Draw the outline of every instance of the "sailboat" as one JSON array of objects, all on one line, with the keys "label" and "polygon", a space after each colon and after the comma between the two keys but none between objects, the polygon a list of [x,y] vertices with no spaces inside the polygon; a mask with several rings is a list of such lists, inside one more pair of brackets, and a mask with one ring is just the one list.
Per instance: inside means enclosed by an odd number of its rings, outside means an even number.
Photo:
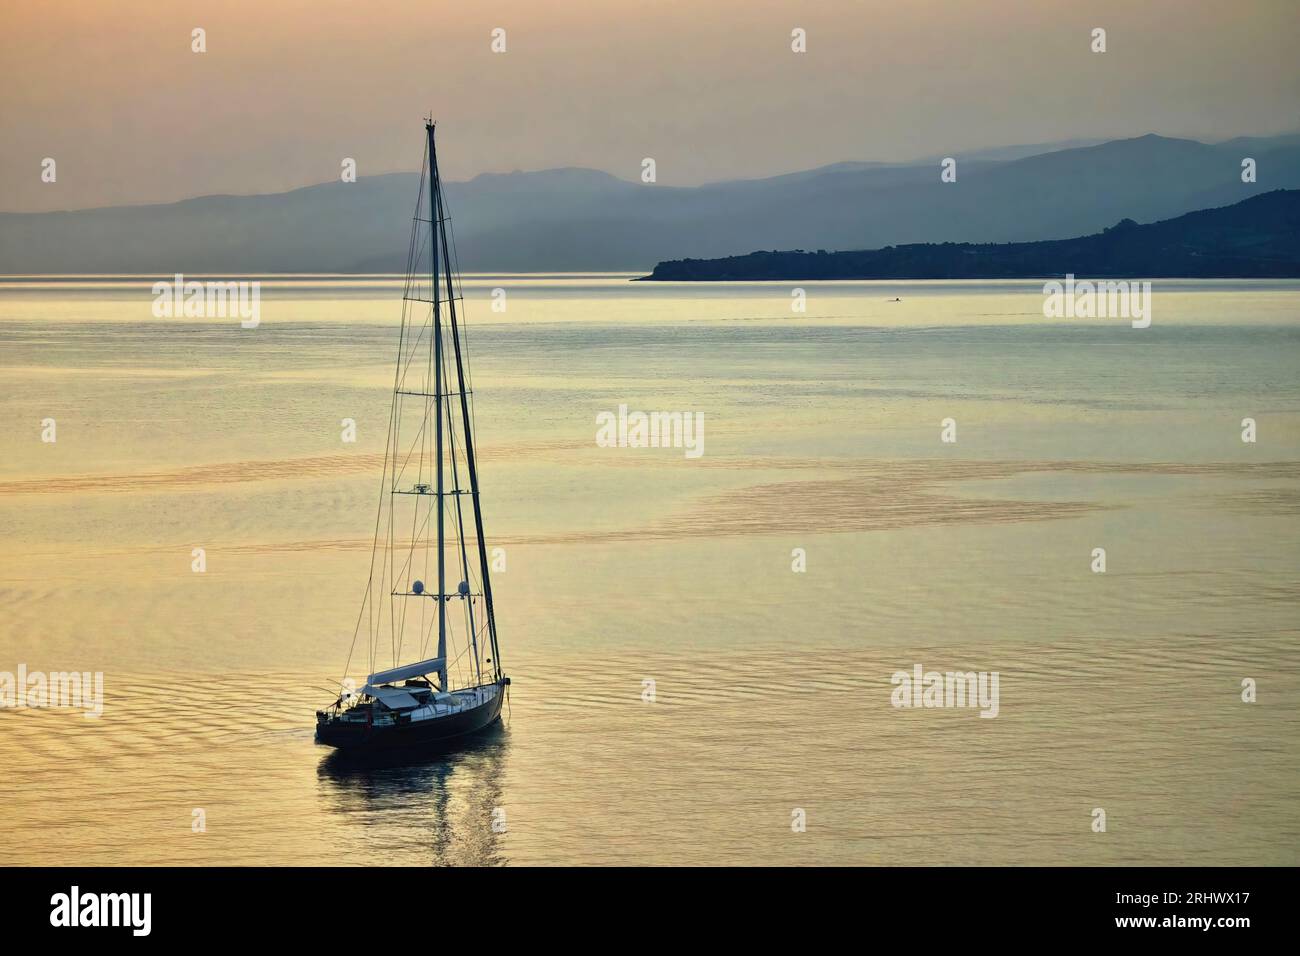
[{"label": "sailboat", "polygon": [[[425,122],[425,150],[409,251],[387,444],[369,576],[338,698],[315,716],[317,741],[351,752],[410,750],[441,752],[456,749],[497,722],[510,682],[501,667],[475,454],[473,399],[454,242],[437,162],[434,122]],[[368,677],[360,688],[347,678],[364,624],[368,639]]]}]

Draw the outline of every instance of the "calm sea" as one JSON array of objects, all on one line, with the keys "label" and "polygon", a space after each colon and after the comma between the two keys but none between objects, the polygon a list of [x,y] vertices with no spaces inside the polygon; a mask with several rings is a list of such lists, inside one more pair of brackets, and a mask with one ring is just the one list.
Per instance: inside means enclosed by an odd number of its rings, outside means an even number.
[{"label": "calm sea", "polygon": [[[341,764],[312,742],[313,717],[342,673],[365,584],[396,344],[400,283],[395,278],[295,277],[264,281],[257,329],[230,319],[154,319],[150,278],[0,279],[0,672],[103,672],[103,715],[30,707],[0,711],[0,863],[794,864],[1300,864],[1300,283],[1156,282],[1150,329],[1116,319],[1046,321],[1041,283],[807,283],[808,311],[792,312],[790,284],[657,285],[606,275],[471,277],[465,280],[487,530],[507,561],[494,583],[503,662],[514,683],[504,726],[468,753],[415,766],[361,769]],[[596,415],[619,409],[703,413],[704,451],[596,447]],[[891,674],[914,669],[999,673],[999,710],[893,707]],[[341,441],[343,419],[357,423],[357,442]]]}]

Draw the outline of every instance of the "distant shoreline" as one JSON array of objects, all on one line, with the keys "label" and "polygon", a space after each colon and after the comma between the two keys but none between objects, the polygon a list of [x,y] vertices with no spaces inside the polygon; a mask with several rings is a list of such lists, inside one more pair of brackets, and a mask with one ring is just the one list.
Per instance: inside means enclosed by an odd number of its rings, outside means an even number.
[{"label": "distant shoreline", "polygon": [[1069,274],[1102,279],[1300,279],[1300,190],[1274,190],[1233,205],[1203,210],[1143,226],[1127,218],[1100,233],[1069,239],[997,244],[953,243],[921,243],[855,251],[762,251],[724,258],[671,260],[658,263],[651,274],[634,281],[1000,280],[1060,279]]}]

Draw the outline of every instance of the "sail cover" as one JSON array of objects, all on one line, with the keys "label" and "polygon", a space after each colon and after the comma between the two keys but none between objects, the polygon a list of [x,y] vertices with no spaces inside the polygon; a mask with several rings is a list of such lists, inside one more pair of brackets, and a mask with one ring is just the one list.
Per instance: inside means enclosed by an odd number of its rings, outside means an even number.
[{"label": "sail cover", "polygon": [[433,658],[407,665],[371,674],[367,679],[368,684],[377,685],[436,672],[441,672],[444,667],[444,658]]}]

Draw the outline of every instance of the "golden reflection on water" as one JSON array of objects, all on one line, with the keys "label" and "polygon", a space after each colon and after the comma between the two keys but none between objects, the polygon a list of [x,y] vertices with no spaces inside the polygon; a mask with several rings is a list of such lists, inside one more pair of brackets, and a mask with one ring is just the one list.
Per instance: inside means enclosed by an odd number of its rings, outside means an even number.
[{"label": "golden reflection on water", "polygon": [[[1275,707],[1241,705],[1231,674],[1258,673],[1275,702],[1300,692],[1289,658],[1293,635],[1234,650],[1213,639],[1176,639],[1155,648],[1083,641],[1038,645],[936,645],[828,654],[763,646],[724,656],[619,652],[584,663],[582,656],[517,654],[513,672],[528,675],[516,688],[508,724],[460,755],[404,766],[353,764],[314,745],[302,719],[321,698],[302,691],[298,673],[248,673],[186,681],[117,675],[101,722],[62,712],[4,713],[6,748],[27,753],[23,773],[3,784],[6,812],[27,833],[39,833],[41,862],[407,864],[754,862],[777,863],[1132,863],[1172,855],[1184,860],[1285,862],[1293,855],[1294,716],[1280,720]],[[936,671],[974,667],[1001,673],[1001,714],[985,721],[973,710],[898,711],[889,706],[890,674],[916,662]],[[808,811],[809,832],[795,835],[788,826],[794,806]],[[1109,834],[1090,832],[1091,809],[1107,809]],[[30,861],[30,847],[6,842],[6,862]],[[658,682],[655,704],[640,700],[642,676]],[[205,809],[207,831],[191,832],[192,807]]]},{"label": "golden reflection on water", "polygon": [[[796,327],[762,288],[680,290],[573,277],[521,280],[520,316],[471,330],[489,544],[506,547],[509,569],[495,579],[505,667],[515,681],[505,726],[466,753],[410,766],[353,766],[312,743],[312,716],[340,675],[366,572],[391,369],[393,302],[368,299],[389,280],[332,290],[318,279],[282,288],[258,333],[139,320],[135,287],[0,289],[0,402],[8,422],[0,464],[0,670],[104,670],[106,702],[99,720],[62,710],[0,710],[0,863],[403,863],[1296,863],[1300,669],[1295,663],[1300,474],[1300,293],[1286,285],[1170,291],[1147,338],[1122,329],[1038,325],[1031,289],[908,286],[888,317],[880,288],[843,288],[812,297],[818,313]],[[595,448],[595,413],[619,404],[705,413],[706,454]],[[890,707],[890,675],[919,663],[928,669],[1000,671],[1000,715]],[[939,444],[939,421],[960,421],[958,445]],[[1243,445],[1238,422],[1258,418],[1261,442]],[[358,421],[358,444],[339,443],[340,419]],[[59,420],[57,444],[38,442],[43,418]],[[1108,549],[1107,574],[1088,568],[1097,545]],[[1258,703],[1241,702],[1242,679],[1258,681]],[[1108,833],[1090,832],[1096,806],[1107,809]],[[207,549],[207,573],[190,571],[194,547]],[[807,833],[790,831],[794,807],[808,811]],[[807,552],[807,573],[791,572],[793,549]],[[643,680],[655,680],[656,702],[642,702]]]}]

